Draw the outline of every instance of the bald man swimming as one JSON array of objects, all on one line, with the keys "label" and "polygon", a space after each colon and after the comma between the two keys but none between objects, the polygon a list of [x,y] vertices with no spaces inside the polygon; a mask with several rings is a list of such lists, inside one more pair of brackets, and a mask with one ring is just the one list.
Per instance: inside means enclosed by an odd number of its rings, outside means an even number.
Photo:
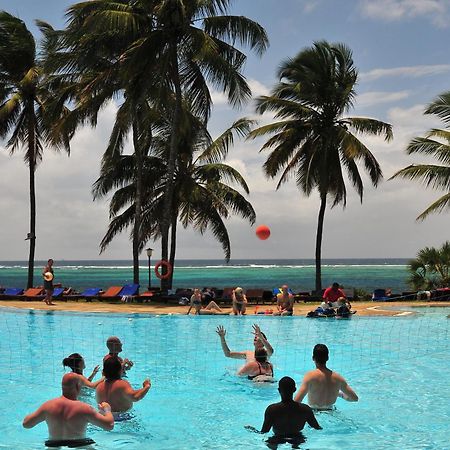
[{"label": "bald man swimming", "polygon": [[57,447],[62,446],[79,447],[94,443],[92,439],[86,438],[86,429],[88,422],[105,430],[112,430],[114,426],[114,419],[112,414],[110,405],[105,402],[98,404],[99,412],[89,405],[83,402],[77,400],[82,384],[79,375],[74,373],[67,373],[62,379],[62,396],[45,402],[34,412],[26,416],[23,421],[23,428],[32,428],[41,422],[46,421],[48,428],[49,436],[49,440],[45,443],[47,447]]}]

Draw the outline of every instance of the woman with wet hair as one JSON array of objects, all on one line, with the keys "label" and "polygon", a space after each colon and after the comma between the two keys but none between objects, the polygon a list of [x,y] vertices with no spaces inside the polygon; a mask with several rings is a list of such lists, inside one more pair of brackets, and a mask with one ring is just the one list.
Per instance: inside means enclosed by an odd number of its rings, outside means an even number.
[{"label": "woman with wet hair", "polygon": [[83,357],[78,353],[74,353],[63,359],[62,363],[64,367],[69,367],[72,371],[74,373],[78,374],[81,381],[83,385],[92,389],[95,389],[98,384],[100,383],[101,379],[95,382],[91,382],[99,370],[99,365],[95,366],[90,376],[86,378],[83,374],[83,370],[85,369],[85,362]]}]

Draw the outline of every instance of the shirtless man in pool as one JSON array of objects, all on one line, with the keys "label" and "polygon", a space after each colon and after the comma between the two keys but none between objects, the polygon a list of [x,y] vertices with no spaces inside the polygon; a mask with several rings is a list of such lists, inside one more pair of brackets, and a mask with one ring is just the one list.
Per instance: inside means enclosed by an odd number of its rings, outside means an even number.
[{"label": "shirtless man in pool", "polygon": [[265,335],[260,329],[258,325],[254,324],[253,326],[254,342],[254,350],[247,350],[239,352],[231,351],[228,346],[225,339],[226,331],[222,325],[217,327],[216,331],[220,338],[221,342],[222,349],[226,357],[237,359],[246,359],[247,361],[251,361],[255,359],[255,350],[263,348],[267,351],[267,358],[270,358],[274,351],[272,347],[268,341]]},{"label": "shirtless man in pool", "polygon": [[354,402],[358,401],[358,397],[342,376],[326,367],[329,353],[327,346],[323,344],[318,344],[314,347],[312,358],[316,365],[316,369],[305,374],[302,384],[295,397],[295,401],[301,403],[305,396],[308,395],[308,403],[310,407],[316,410],[328,410],[333,408],[338,396],[349,402]]},{"label": "shirtless man in pool", "polygon": [[62,379],[62,396],[48,401],[44,403],[34,412],[26,416],[23,421],[23,428],[31,428],[44,421],[47,423],[49,434],[49,440],[45,443],[49,447],[57,447],[66,445],[71,446],[78,446],[85,445],[95,442],[85,436],[88,422],[105,430],[112,430],[114,426],[114,419],[112,414],[110,405],[105,402],[99,404],[99,412],[95,411],[91,406],[83,402],[77,400],[82,384],[78,374],[74,373],[67,373]]}]

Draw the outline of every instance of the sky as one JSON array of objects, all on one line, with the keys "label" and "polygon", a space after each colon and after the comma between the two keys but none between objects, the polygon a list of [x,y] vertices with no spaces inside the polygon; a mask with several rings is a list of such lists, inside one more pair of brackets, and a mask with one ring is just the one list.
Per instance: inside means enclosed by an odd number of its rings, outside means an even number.
[{"label": "sky", "polygon": [[[277,81],[277,71],[281,63],[316,41],[340,42],[350,46],[359,75],[355,105],[348,115],[372,117],[393,124],[394,141],[387,143],[381,138],[361,137],[380,163],[385,179],[375,190],[366,178],[363,203],[349,185],[346,209],[339,206],[326,210],[322,250],[322,258],[412,258],[424,246],[439,246],[449,238],[449,212],[433,216],[419,223],[415,217],[444,192],[428,190],[419,184],[406,180],[388,180],[396,171],[413,163],[436,163],[432,159],[406,154],[405,149],[412,137],[423,135],[430,128],[444,126],[435,118],[423,115],[424,108],[440,94],[450,89],[450,61],[448,49],[450,34],[450,0],[235,0],[232,14],[244,15],[260,23],[268,32],[270,47],[261,57],[249,53],[244,72],[255,98],[268,93]],[[99,244],[109,224],[108,199],[92,201],[91,187],[99,175],[100,162],[118,106],[112,102],[102,111],[97,129],[81,128],[72,141],[70,157],[45,148],[43,160],[36,172],[37,208],[36,259],[131,259],[130,234],[126,232],[116,238],[103,254],[99,255]],[[307,198],[297,189],[293,180],[276,189],[278,179],[266,179],[262,166],[268,154],[260,151],[263,140],[237,141],[228,154],[227,163],[238,169],[245,178],[250,188],[249,200],[256,211],[257,219],[254,226],[237,217],[226,220],[232,247],[232,259],[314,258],[319,199],[316,193]],[[19,151],[11,157],[0,140],[0,260],[26,260],[28,256],[29,206],[28,169],[23,161],[23,152]],[[72,2],[65,0],[0,0],[0,8],[20,17],[39,40],[39,33],[34,24],[35,18],[47,21],[56,28],[64,27],[64,11]],[[179,259],[223,259],[222,248],[209,232],[202,236],[190,229],[179,231],[177,253]],[[256,115],[253,100],[239,110],[230,109],[222,92],[213,92],[214,108],[210,126],[211,135],[217,136],[235,120],[243,116],[257,119],[261,125],[270,122],[271,117]],[[268,224],[272,236],[264,242],[255,237],[255,226]],[[160,245],[159,241],[147,243],[154,249],[154,258],[159,259]],[[132,152],[129,143],[125,152]]]}]

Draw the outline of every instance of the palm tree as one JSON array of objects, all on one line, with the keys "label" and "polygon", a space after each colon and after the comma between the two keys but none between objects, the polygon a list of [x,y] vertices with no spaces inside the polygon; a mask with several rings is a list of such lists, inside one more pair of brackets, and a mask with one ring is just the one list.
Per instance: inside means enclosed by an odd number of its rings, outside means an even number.
[{"label": "palm tree", "polygon": [[429,156],[433,156],[444,165],[422,164],[416,165],[414,164],[402,169],[393,175],[391,179],[399,177],[422,182],[426,187],[430,187],[434,189],[442,189],[448,192],[434,202],[417,217],[417,220],[424,220],[429,214],[442,212],[445,209],[450,207],[450,91],[442,94],[429,105],[425,110],[425,114],[431,114],[435,115],[441,119],[447,127],[446,129],[432,129],[428,131],[424,137],[416,137],[411,141],[406,150],[408,154],[420,153]]},{"label": "palm tree", "polygon": [[417,290],[428,290],[443,287],[447,287],[450,283],[450,242],[446,241],[441,248],[426,247],[418,252],[416,259],[410,261],[408,268],[411,274],[409,281],[413,288]]},{"label": "palm tree", "polygon": [[264,51],[268,44],[266,33],[261,26],[245,17],[226,15],[230,8],[231,0],[137,0],[132,2],[124,0],[95,0],[74,5],[68,11],[69,22],[66,33],[66,43],[72,50],[90,34],[99,32],[110,33],[116,38],[118,29],[122,32],[123,42],[130,43],[119,59],[124,71],[130,74],[150,74],[166,84],[161,89],[170,89],[174,96],[174,108],[170,111],[172,128],[170,139],[170,151],[168,156],[164,205],[164,210],[161,220],[162,259],[167,259],[169,234],[172,210],[178,143],[180,131],[183,98],[188,98],[194,114],[207,122],[211,107],[211,98],[207,82],[227,93],[230,103],[237,106],[251,97],[251,92],[241,72],[246,57],[234,44],[247,45],[260,54]]},{"label": "palm tree", "polygon": [[30,216],[30,229],[28,236],[30,243],[28,266],[27,288],[33,287],[34,262],[36,239],[36,208],[35,175],[36,167],[41,161],[44,147],[50,145],[58,149],[62,146],[69,154],[70,150],[68,140],[61,135],[58,137],[52,130],[52,121],[51,112],[45,102],[49,97],[43,74],[41,61],[38,59],[35,40],[23,21],[4,11],[0,11],[0,138],[9,138],[7,145],[12,155],[19,147],[25,148],[25,161],[29,168]]},{"label": "palm tree", "polygon": [[352,105],[355,94],[354,87],[357,81],[357,71],[354,65],[350,49],[342,44],[332,44],[323,41],[314,43],[312,47],[304,49],[296,57],[283,62],[278,74],[280,81],[274,88],[270,96],[259,97],[256,110],[262,114],[267,111],[273,111],[278,121],[251,131],[250,137],[254,138],[268,134],[272,135],[263,146],[261,150],[272,149],[264,165],[264,171],[268,177],[273,178],[282,172],[277,189],[293,175],[298,187],[307,197],[317,188],[320,198],[315,256],[316,264],[316,278],[315,287],[317,292],[321,291],[321,250],[324,218],[327,202],[331,201],[331,207],[341,204],[345,207],[347,194],[344,176],[344,170],[363,202],[363,184],[357,163],[361,160],[373,185],[377,186],[382,178],[382,172],[375,157],[353,132],[384,136],[387,141],[392,138],[391,125],[377,120],[361,117],[342,117]]},{"label": "palm tree", "polygon": [[[242,176],[233,168],[223,162],[235,137],[246,135],[252,122],[246,119],[239,120],[212,142],[206,129],[192,116],[187,122],[184,115],[184,131],[181,135],[179,145],[171,223],[171,250],[169,260],[173,266],[175,259],[177,226],[178,222],[185,228],[191,226],[202,234],[209,228],[221,244],[227,261],[231,255],[231,246],[224,219],[235,213],[254,224],[255,213],[251,205],[241,193],[227,183],[231,182],[244,190],[248,194],[248,187]],[[122,156],[115,164],[105,165],[101,176],[94,185],[94,192],[96,197],[104,196],[113,189],[118,187],[110,202],[111,223],[102,243],[102,248],[106,247],[116,235],[131,225],[135,207],[134,182],[131,176],[131,156]],[[153,152],[158,156],[146,157],[144,170],[145,202],[142,209],[141,233],[142,237],[140,251],[148,240],[161,235],[160,220],[163,213],[164,203],[165,180],[162,175],[167,171],[167,162],[164,157],[168,152],[168,142],[163,132],[153,140]],[[168,285],[172,285],[170,278]]]}]

